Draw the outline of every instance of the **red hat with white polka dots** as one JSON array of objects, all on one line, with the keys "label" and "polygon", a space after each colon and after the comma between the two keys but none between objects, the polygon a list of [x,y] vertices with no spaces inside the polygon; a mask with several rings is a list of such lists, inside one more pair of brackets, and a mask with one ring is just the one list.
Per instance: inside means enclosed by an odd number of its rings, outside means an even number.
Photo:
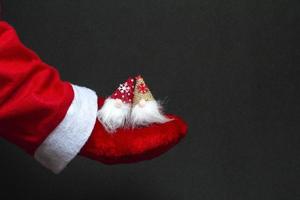
[{"label": "red hat with white polka dots", "polygon": [[119,86],[111,96],[112,99],[119,99],[124,103],[132,103],[133,96],[134,84],[134,79],[130,77],[124,83],[119,85]]}]

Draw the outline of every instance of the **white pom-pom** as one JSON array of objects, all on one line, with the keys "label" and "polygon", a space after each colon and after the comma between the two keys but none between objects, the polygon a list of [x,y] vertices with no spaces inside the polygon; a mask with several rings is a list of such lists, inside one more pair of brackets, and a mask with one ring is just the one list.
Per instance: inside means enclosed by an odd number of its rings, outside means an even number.
[{"label": "white pom-pom", "polygon": [[130,124],[133,128],[135,127],[142,126],[146,126],[153,123],[163,123],[167,122],[171,120],[162,114],[160,104],[156,101],[154,100],[146,101],[142,99],[141,101],[132,108],[132,111],[130,117]]},{"label": "white pom-pom", "polygon": [[126,121],[129,117],[130,116],[131,104],[124,103],[119,99],[117,99],[107,98],[104,103],[101,109],[98,111],[97,116],[99,120],[103,125],[107,131],[111,133],[116,131],[116,129],[124,126],[126,122]]}]

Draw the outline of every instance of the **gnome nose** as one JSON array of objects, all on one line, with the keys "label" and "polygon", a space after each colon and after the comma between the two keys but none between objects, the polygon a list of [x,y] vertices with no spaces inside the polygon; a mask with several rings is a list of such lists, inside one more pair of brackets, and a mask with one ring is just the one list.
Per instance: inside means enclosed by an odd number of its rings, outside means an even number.
[{"label": "gnome nose", "polygon": [[122,101],[120,99],[116,99],[115,106],[115,107],[120,108],[122,104]]},{"label": "gnome nose", "polygon": [[139,104],[140,107],[144,107],[146,105],[146,101],[143,99],[141,99],[139,103]]}]

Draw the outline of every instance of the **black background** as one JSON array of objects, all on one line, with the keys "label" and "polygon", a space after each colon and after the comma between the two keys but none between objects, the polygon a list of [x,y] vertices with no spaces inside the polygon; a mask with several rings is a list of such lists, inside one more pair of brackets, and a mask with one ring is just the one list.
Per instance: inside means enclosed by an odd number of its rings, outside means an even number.
[{"label": "black background", "polygon": [[43,60],[56,67],[64,80],[91,88],[97,91],[98,95],[107,96],[115,89],[116,85],[131,75],[142,74],[156,97],[165,101],[166,112],[181,115],[189,123],[189,131],[187,136],[179,145],[160,157],[153,160],[129,165],[108,166],[78,156],[60,175],[55,175],[41,166],[18,148],[6,141],[0,140],[0,199],[126,199],[219,200],[300,199],[300,186],[299,87],[299,45],[299,1],[276,1],[272,0],[258,1],[179,0],[137,0],[123,1],[77,0],[5,0],[5,20],[15,27],[25,45],[37,52]]}]

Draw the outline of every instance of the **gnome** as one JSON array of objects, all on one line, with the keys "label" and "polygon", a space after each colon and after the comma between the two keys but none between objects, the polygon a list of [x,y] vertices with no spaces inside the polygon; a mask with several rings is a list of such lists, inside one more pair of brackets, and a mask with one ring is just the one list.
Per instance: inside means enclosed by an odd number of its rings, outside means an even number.
[{"label": "gnome", "polygon": [[130,77],[127,81],[122,84],[119,85],[119,86],[111,96],[106,99],[102,107],[98,112],[97,115],[99,120],[103,125],[107,131],[111,133],[114,132],[118,128],[125,126],[126,122],[129,118],[133,99],[134,79]]},{"label": "gnome", "polygon": [[164,123],[170,121],[170,119],[163,115],[161,106],[154,98],[151,92],[141,76],[140,75],[136,77],[136,82],[134,92],[133,102],[133,106],[130,117],[130,123],[132,127],[145,126],[146,126],[153,123]]}]

